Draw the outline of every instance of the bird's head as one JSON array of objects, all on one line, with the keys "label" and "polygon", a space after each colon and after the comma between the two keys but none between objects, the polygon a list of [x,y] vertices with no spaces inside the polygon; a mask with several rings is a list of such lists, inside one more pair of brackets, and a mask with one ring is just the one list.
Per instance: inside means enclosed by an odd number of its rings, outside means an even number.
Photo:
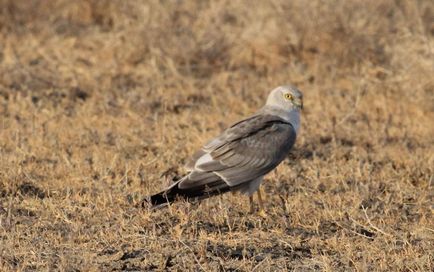
[{"label": "bird's head", "polygon": [[298,111],[303,108],[303,96],[300,90],[298,90],[295,86],[291,85],[283,85],[285,86],[280,86],[271,91],[267,99],[266,106],[275,107],[287,111],[297,110]]}]

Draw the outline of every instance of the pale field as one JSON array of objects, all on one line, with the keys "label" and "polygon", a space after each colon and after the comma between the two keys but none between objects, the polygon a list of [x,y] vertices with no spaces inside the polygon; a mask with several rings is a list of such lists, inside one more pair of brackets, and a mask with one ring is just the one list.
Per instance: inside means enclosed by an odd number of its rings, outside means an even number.
[{"label": "pale field", "polygon": [[[7,271],[163,271],[434,271],[434,4],[430,1],[318,1],[208,1],[142,1],[54,0],[50,1],[0,0],[0,271]],[[262,105],[271,88],[291,82],[303,90],[305,109],[302,113],[302,127],[294,149],[280,166],[268,175],[262,186],[266,199],[266,217],[248,213],[248,197],[228,194],[194,204],[179,202],[167,209],[152,211],[140,208],[140,200],[146,195],[157,192],[185,173],[182,165],[200,146],[232,123],[252,113]]]}]

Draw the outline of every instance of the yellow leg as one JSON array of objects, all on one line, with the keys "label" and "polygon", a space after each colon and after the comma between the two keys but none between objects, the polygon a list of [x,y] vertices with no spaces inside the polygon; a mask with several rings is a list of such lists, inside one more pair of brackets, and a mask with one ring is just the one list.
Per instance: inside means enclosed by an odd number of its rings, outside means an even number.
[{"label": "yellow leg", "polygon": [[267,216],[264,209],[264,206],[261,194],[261,190],[259,189],[258,188],[257,195],[258,193],[258,197],[259,207],[260,207],[259,212],[258,214],[263,217],[266,217]]},{"label": "yellow leg", "polygon": [[253,203],[254,205],[253,196],[254,195],[250,196],[249,197],[250,211],[251,214],[254,213],[254,207]]},{"label": "yellow leg", "polygon": [[260,210],[263,210],[264,207],[262,198],[261,194],[261,190],[259,188],[257,192],[258,198],[258,199]]}]

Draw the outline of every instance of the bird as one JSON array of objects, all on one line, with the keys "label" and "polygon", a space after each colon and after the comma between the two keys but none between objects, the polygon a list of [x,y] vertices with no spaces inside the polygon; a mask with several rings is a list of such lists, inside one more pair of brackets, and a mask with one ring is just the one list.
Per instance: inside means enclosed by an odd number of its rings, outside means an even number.
[{"label": "bird", "polygon": [[271,90],[264,106],[252,115],[232,125],[210,141],[194,154],[191,159],[185,166],[187,174],[176,181],[167,188],[156,194],[145,197],[142,203],[142,207],[160,208],[182,199],[192,202],[196,202],[207,198],[229,192],[239,192],[248,196],[250,204],[250,213],[254,213],[253,194],[257,192],[260,213],[264,213],[264,207],[262,197],[259,188],[265,175],[277,167],[285,158],[293,146],[300,128],[300,117],[303,106],[303,93],[293,85],[284,85]]}]

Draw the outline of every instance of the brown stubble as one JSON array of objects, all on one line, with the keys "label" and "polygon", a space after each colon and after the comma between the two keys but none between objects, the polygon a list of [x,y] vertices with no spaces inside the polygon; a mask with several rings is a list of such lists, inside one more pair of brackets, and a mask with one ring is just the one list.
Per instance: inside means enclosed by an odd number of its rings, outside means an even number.
[{"label": "brown stubble", "polygon": [[[434,153],[433,46],[433,5],[426,0],[416,4],[412,1],[283,1],[263,2],[253,5],[246,1],[181,2],[131,1],[3,1],[0,19],[0,270],[210,270],[271,271],[291,269],[304,270],[346,271],[350,270],[433,271],[432,249],[434,241],[433,198]],[[288,159],[267,177],[264,183],[266,218],[248,214],[248,197],[228,194],[195,204],[177,203],[167,209],[152,211],[140,209],[137,205],[143,196],[159,191],[184,173],[182,165],[202,144],[232,123],[250,114],[263,104],[269,90],[284,83],[294,83],[304,92],[305,102],[301,132]]]}]

